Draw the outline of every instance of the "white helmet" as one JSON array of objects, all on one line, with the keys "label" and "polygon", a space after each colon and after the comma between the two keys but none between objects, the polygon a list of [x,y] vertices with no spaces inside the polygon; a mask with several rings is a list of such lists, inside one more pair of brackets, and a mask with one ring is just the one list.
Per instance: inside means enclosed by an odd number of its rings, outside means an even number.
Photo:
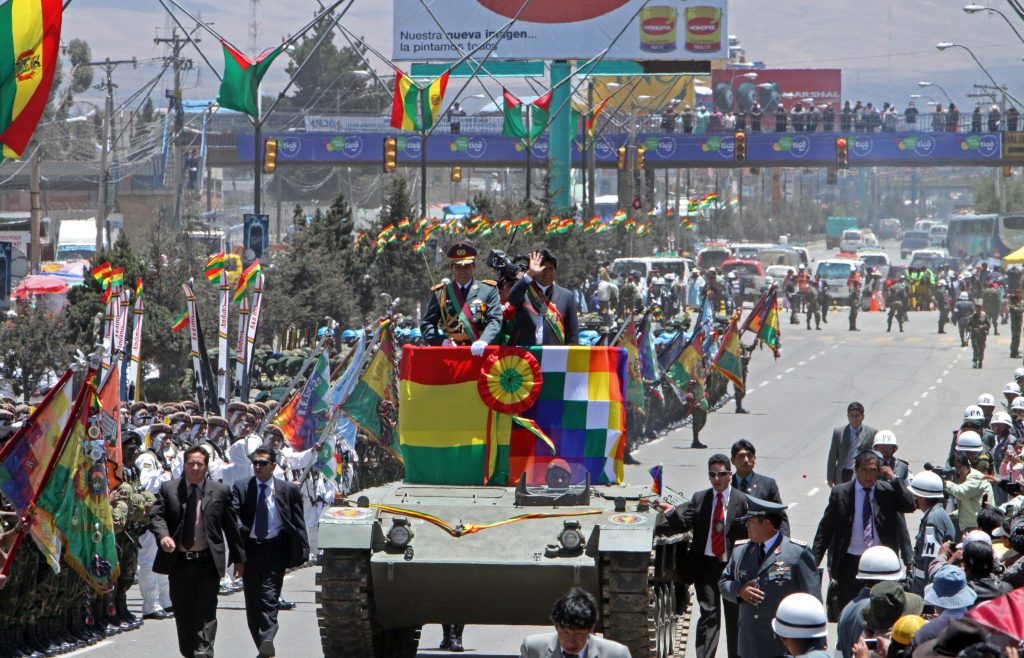
[{"label": "white helmet", "polygon": [[990,422],[990,426],[998,423],[1003,424],[1009,427],[1012,427],[1012,419],[1010,416],[1010,414],[1004,411],[1000,411],[995,413],[994,413]]},{"label": "white helmet", "polygon": [[944,279],[940,278],[937,283],[938,286],[943,287],[948,286],[948,282]]},{"label": "white helmet", "polygon": [[955,450],[961,452],[981,452],[983,449],[983,444],[980,435],[976,432],[968,430],[962,431],[958,434],[955,446]]},{"label": "white helmet", "polygon": [[904,568],[897,554],[890,548],[880,545],[868,548],[860,557],[858,571],[856,578],[860,580],[877,581],[887,580],[898,581],[904,579]]},{"label": "white helmet", "polygon": [[1020,368],[1017,368],[1014,372],[1013,376],[1015,380],[1019,379],[1024,378],[1024,367]]},{"label": "white helmet", "polygon": [[924,471],[913,476],[908,488],[913,495],[923,498],[930,499],[942,499],[944,496],[944,484],[940,476],[930,471]]},{"label": "white helmet", "polygon": [[895,434],[890,430],[881,430],[876,433],[873,442],[873,446],[887,445],[898,446]]},{"label": "white helmet", "polygon": [[806,593],[798,592],[785,597],[778,606],[775,617],[772,621],[772,629],[779,637],[796,638],[817,638],[826,636],[827,615],[824,606],[816,597]]},{"label": "white helmet", "polygon": [[961,292],[958,297],[959,300],[964,301],[969,301],[969,294],[966,292]]},{"label": "white helmet", "polygon": [[964,412],[963,421],[971,421],[984,422],[984,413],[980,406],[976,405],[969,405]]},{"label": "white helmet", "polygon": [[736,275],[735,272],[729,272],[727,276],[728,279],[730,280],[734,280],[736,279]]},{"label": "white helmet", "polygon": [[995,400],[993,394],[984,393],[979,396],[975,405],[985,407],[983,406],[995,407]]},{"label": "white helmet", "polygon": [[1002,391],[1005,397],[1007,395],[1012,395],[1015,397],[1021,395],[1021,389],[1019,385],[1015,382],[1009,382],[1004,386]]},{"label": "white helmet", "polygon": [[651,284],[654,285],[665,285],[665,280],[660,277],[656,277],[652,279]]},{"label": "white helmet", "polygon": [[1019,411],[1024,412],[1024,396],[1019,396],[1013,400],[1010,405],[1011,412],[1017,412]]}]

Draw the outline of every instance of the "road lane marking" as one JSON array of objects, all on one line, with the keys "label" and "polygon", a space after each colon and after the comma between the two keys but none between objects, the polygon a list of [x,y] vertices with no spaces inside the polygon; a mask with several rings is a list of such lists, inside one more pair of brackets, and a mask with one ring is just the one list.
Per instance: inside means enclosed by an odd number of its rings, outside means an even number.
[{"label": "road lane marking", "polygon": [[929,387],[929,391],[932,391],[936,389],[936,387],[937,386],[933,385]]},{"label": "road lane marking", "polygon": [[[949,370],[947,369],[948,370],[944,370],[942,374],[943,377],[949,374]],[[941,379],[939,379],[938,382],[941,382]]]},{"label": "road lane marking", "polygon": [[783,375],[779,374],[781,375],[777,375],[776,378],[777,380],[781,380],[783,377]]},{"label": "road lane marking", "polygon": [[819,492],[820,488],[818,487],[814,487],[805,494],[808,496],[813,496]]},{"label": "road lane marking", "polygon": [[795,502],[793,503],[788,504],[788,509],[791,510],[797,506],[799,504]]},{"label": "road lane marking", "polygon": [[907,409],[904,414],[904,417],[911,415],[912,411],[911,409]]},{"label": "road lane marking", "polygon": [[917,400],[913,402],[912,406],[916,407],[919,406],[920,402],[920,400]]},{"label": "road lane marking", "polygon": [[937,384],[941,384],[943,382],[943,378],[939,377],[936,381]]},{"label": "road lane marking", "polygon": [[808,360],[814,360],[816,357],[817,359],[817,355],[811,355]]},{"label": "road lane marking", "polygon": [[896,426],[898,426],[902,424],[903,420],[902,418],[894,421],[893,425]]},{"label": "road lane marking", "polygon": [[765,380],[767,381],[764,381],[758,386],[763,387],[769,384],[769,381]]},{"label": "road lane marking", "polygon": [[795,367],[790,367],[785,371],[786,373],[787,374],[795,370]]},{"label": "road lane marking", "polygon": [[806,363],[806,361],[802,361],[798,363],[798,366],[804,366]]}]

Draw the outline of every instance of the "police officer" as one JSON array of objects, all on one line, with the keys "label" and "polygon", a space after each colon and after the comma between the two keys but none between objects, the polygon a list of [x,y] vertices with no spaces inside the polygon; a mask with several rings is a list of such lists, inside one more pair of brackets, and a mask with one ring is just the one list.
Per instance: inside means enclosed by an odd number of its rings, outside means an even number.
[{"label": "police officer", "polygon": [[982,365],[987,338],[988,333],[991,327],[991,323],[988,315],[983,309],[983,305],[981,300],[976,300],[974,306],[974,311],[968,320],[967,327],[970,333],[973,353],[973,367],[977,369],[982,368]]},{"label": "police officer", "polygon": [[968,328],[968,323],[973,312],[973,306],[970,301],[970,297],[968,291],[964,291],[959,293],[957,301],[953,309],[953,319],[957,324],[962,347],[967,346]]},{"label": "police officer", "polygon": [[[889,430],[881,430],[874,436],[872,449],[882,455],[879,465],[881,472],[882,479],[889,480],[896,478],[902,481],[905,485],[909,483],[911,472],[909,463],[894,456],[898,446],[895,434]],[[884,470],[887,467],[889,471]]]},{"label": "police officer", "polygon": [[914,476],[908,489],[914,498],[917,509],[923,512],[914,546],[914,560],[910,591],[921,596],[928,581],[928,568],[932,561],[938,554],[943,543],[955,539],[956,529],[945,508],[944,484],[940,476],[930,471],[925,471]]},{"label": "police officer", "polygon": [[796,658],[832,658],[823,648],[825,643],[827,619],[824,607],[816,597],[806,593],[795,593],[786,597],[779,605],[771,627],[785,649],[785,653]]},{"label": "police officer", "polygon": [[494,281],[474,280],[476,248],[468,242],[458,242],[451,246],[447,253],[450,264],[452,277],[450,281],[434,285],[420,327],[424,340],[430,345],[471,345],[473,355],[482,355],[486,345],[494,343],[501,329],[502,317],[500,297]]},{"label": "police officer", "polygon": [[1022,325],[1022,320],[1024,320],[1024,304],[1022,304],[1022,297],[1020,291],[1016,291],[1009,294],[1009,304],[1008,311],[1010,323],[1010,358],[1019,358],[1021,356],[1019,351]]},{"label": "police officer", "polygon": [[749,539],[738,542],[719,581],[719,589],[724,599],[739,605],[739,628],[744,629],[739,638],[738,654],[746,658],[773,658],[778,655],[780,648],[775,641],[771,621],[784,598],[796,592],[820,592],[820,582],[814,557],[804,544],[783,535],[779,530],[785,505],[748,496],[748,512],[738,519],[745,522]]}]

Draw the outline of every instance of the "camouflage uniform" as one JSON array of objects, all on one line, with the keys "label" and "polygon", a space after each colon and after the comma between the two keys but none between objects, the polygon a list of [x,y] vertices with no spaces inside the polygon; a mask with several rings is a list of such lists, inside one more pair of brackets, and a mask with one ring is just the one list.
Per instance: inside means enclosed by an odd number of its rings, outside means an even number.
[{"label": "camouflage uniform", "polygon": [[1024,305],[1021,301],[1021,296],[1019,292],[1010,293],[1010,302],[1008,310],[1010,325],[1011,340],[1010,347],[1010,358],[1020,358],[1020,354],[1019,350],[1021,337],[1022,323],[1024,319]]},{"label": "camouflage uniform", "polygon": [[998,328],[998,320],[1001,303],[999,289],[991,287],[986,287],[982,292],[982,302],[985,313],[990,319],[996,319],[990,323],[990,329],[994,335],[999,335]]},{"label": "camouflage uniform", "polygon": [[968,321],[968,329],[970,333],[973,352],[973,368],[981,368],[985,349],[988,332],[990,331],[991,323],[988,315],[983,311],[976,308],[974,313]]}]

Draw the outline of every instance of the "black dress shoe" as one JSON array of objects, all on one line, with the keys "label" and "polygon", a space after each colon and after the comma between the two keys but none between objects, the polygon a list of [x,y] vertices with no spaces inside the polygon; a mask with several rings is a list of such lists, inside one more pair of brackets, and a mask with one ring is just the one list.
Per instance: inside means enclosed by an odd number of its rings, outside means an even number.
[{"label": "black dress shoe", "polygon": [[439,650],[451,650],[451,640],[447,637],[442,640],[439,646]]},{"label": "black dress shoe", "polygon": [[157,611],[143,615],[143,620],[164,620],[168,619],[173,618],[173,613],[166,610],[157,610]]},{"label": "black dress shoe", "polygon": [[449,651],[456,653],[464,652],[464,649],[461,638],[451,638],[450,644]]},{"label": "black dress shoe", "polygon": [[276,606],[278,610],[291,610],[295,608],[296,604],[292,602],[287,601],[282,597],[280,597]]},{"label": "black dress shoe", "polygon": [[637,465],[641,463],[630,454],[626,454],[623,458],[623,463],[629,465]]},{"label": "black dress shoe", "polygon": [[691,448],[696,449],[706,449],[707,447],[708,446],[698,441],[693,441],[691,444]]}]

